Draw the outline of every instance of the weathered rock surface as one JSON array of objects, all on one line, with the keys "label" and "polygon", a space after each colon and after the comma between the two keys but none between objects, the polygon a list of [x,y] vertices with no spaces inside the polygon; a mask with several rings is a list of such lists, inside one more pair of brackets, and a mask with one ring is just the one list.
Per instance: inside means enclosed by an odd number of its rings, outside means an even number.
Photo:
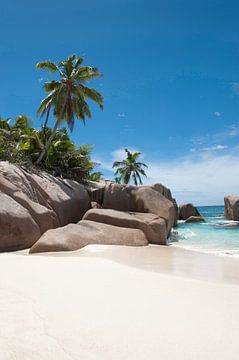
[{"label": "weathered rock surface", "polygon": [[106,184],[103,201],[103,208],[108,209],[113,209],[121,211],[127,211],[125,212],[134,211],[132,210],[131,209],[130,198],[131,192],[134,187],[130,185],[123,185],[115,183],[111,183]]},{"label": "weathered rock surface", "polygon": [[184,222],[189,223],[204,222],[205,222],[205,219],[201,216],[191,216]]},{"label": "weathered rock surface", "polygon": [[[0,162],[0,198],[1,202],[0,211],[0,251],[16,250],[31,247],[40,237],[44,244],[49,240],[49,246],[56,241],[50,236],[59,236],[55,246],[70,250],[81,247],[88,243],[115,243],[125,245],[142,245],[148,241],[158,244],[166,244],[168,236],[172,227],[175,223],[176,216],[174,200],[169,189],[159,183],[152,186],[134,186],[117,184],[107,181],[103,181],[99,183],[87,182],[83,185],[71,180],[57,178],[45,173],[33,173],[19,166],[4,162]],[[86,217],[87,221],[74,226],[75,225],[64,226],[70,223],[77,223],[90,208],[94,208]],[[101,205],[105,209],[113,209],[108,211],[100,209]],[[57,230],[48,231],[48,230],[58,228]],[[66,238],[69,244],[64,243]],[[117,211],[121,211],[120,215]]]},{"label": "weathered rock surface", "polygon": [[167,199],[161,192],[151,187],[143,186],[138,187],[136,186],[116,184],[114,183],[110,183],[106,186],[104,195],[103,208],[107,209],[113,209],[121,211],[131,212],[152,213],[159,216],[165,220],[167,228],[168,235],[175,222],[175,209],[174,205],[172,201]]},{"label": "weathered rock surface", "polygon": [[146,246],[148,242],[144,232],[138,229],[132,229],[119,227],[101,223],[87,220],[83,220],[76,224],[69,224],[60,228],[49,230],[34,244],[30,250],[30,253],[50,252],[61,251],[71,251],[79,249],[87,245],[92,244],[122,245],[133,246]]},{"label": "weathered rock surface", "polygon": [[27,209],[26,209],[12,198],[4,193],[0,192],[0,251],[12,251],[30,247],[33,243],[37,241],[41,234],[39,227],[30,215]]},{"label": "weathered rock surface", "polygon": [[177,202],[175,198],[173,198],[172,203],[173,201],[175,215],[174,222],[174,226],[177,226],[177,222],[179,215],[179,211]]},{"label": "weathered rock surface", "polygon": [[167,233],[166,224],[165,220],[156,215],[148,213],[125,212],[109,209],[92,209],[87,211],[82,220],[89,220],[121,227],[139,229],[143,231],[149,243],[163,245],[167,245]]},{"label": "weathered rock surface", "polygon": [[190,217],[193,216],[197,216],[195,217],[201,216],[199,212],[195,206],[193,204],[189,203],[188,204],[184,204],[180,206],[179,207],[179,220],[186,220]]},{"label": "weathered rock surface", "polygon": [[151,185],[151,188],[157,191],[167,198],[168,200],[173,201],[173,199],[170,189],[163,185],[163,184],[158,183]]},{"label": "weathered rock surface", "polygon": [[232,195],[230,196],[226,196],[224,199],[224,214],[227,219],[232,220],[239,220],[239,196]]},{"label": "weathered rock surface", "polygon": [[[47,229],[52,228],[59,226],[59,223],[55,212],[48,208],[31,199],[28,195],[7,179],[6,180],[0,171],[0,192],[7,195],[11,198],[17,203],[27,210],[32,218],[39,227],[41,233],[44,233]],[[0,244],[1,247],[1,241]]]},{"label": "weathered rock surface", "polygon": [[1,228],[0,231],[0,251],[16,250],[31,247],[47,229],[65,225],[70,222],[76,222],[80,220],[84,214],[90,207],[90,200],[87,192],[83,186],[74,181],[59,179],[43,172],[39,175],[31,173],[18,166],[5,162],[0,162],[0,193],[2,201],[0,203]]},{"label": "weathered rock surface", "polygon": [[172,195],[170,189],[163,185],[158,183],[155,184],[151,186],[154,190],[155,190],[159,192],[169,200],[172,201],[172,202],[174,206],[175,216],[174,221],[174,225],[172,226],[176,226],[177,225],[178,215],[178,207],[176,199],[172,197]]},{"label": "weathered rock surface", "polygon": [[92,202],[96,202],[102,206],[104,194],[104,190],[106,186],[106,184],[110,181],[105,181],[103,180],[98,182],[90,181],[86,181],[84,182],[84,186],[88,193]]},{"label": "weathered rock surface", "polygon": [[175,218],[175,212],[173,203],[162,195],[162,194],[148,187],[135,187],[131,193],[131,211],[142,212],[147,212],[155,214],[159,216],[165,220],[167,229],[167,233],[169,234],[174,224]]}]

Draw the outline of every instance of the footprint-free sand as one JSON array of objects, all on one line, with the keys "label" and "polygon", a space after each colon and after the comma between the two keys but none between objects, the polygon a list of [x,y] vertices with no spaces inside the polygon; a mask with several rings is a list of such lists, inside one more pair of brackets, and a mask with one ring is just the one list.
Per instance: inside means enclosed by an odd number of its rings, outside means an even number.
[{"label": "footprint-free sand", "polygon": [[0,360],[155,360],[239,360],[239,259],[203,254],[174,247],[151,246],[139,248],[112,246],[89,246],[77,252],[35,255],[28,255],[27,251],[0,254]]}]

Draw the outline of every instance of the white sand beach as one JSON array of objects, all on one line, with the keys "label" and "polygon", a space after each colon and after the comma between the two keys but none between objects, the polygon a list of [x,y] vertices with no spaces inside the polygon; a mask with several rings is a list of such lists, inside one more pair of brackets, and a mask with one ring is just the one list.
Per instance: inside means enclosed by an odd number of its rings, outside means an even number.
[{"label": "white sand beach", "polygon": [[27,256],[27,251],[0,254],[0,316],[1,320],[0,337],[0,360],[7,360],[100,360],[135,360],[157,359],[208,360],[231,360],[239,358],[239,347],[238,343],[239,329],[239,260],[228,257],[222,257],[192,252],[172,247],[151,246],[139,248],[112,246],[89,246],[77,252]]}]

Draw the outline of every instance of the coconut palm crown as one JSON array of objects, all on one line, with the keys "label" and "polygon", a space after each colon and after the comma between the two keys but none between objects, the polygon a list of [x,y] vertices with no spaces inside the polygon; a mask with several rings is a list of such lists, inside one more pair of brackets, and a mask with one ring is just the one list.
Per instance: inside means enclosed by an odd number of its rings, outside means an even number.
[{"label": "coconut palm crown", "polygon": [[91,112],[88,104],[86,100],[88,99],[98,104],[101,109],[103,108],[103,96],[94,89],[86,86],[86,84],[93,79],[101,77],[102,75],[96,67],[86,66],[82,66],[84,59],[85,58],[72,55],[67,60],[56,63],[49,61],[40,62],[36,64],[37,69],[46,69],[50,73],[54,73],[58,79],[46,82],[43,86],[44,89],[48,94],[42,101],[36,113],[42,117],[45,116],[45,121],[44,128],[46,128],[49,116],[52,110],[56,121],[51,134],[47,140],[45,146],[36,163],[40,163],[44,156],[45,156],[57,129],[62,122],[66,122],[72,132],[74,128],[75,119],[79,119],[85,124],[86,118],[91,118]]},{"label": "coconut palm crown", "polygon": [[114,175],[115,175],[117,182],[121,182],[123,180],[123,184],[128,184],[132,178],[133,181],[136,186],[139,184],[142,185],[142,181],[141,176],[142,175],[146,177],[146,174],[143,168],[147,168],[147,165],[141,162],[138,162],[138,158],[140,157],[141,153],[139,152],[131,152],[127,149],[125,149],[126,155],[127,153],[127,157],[125,160],[121,161],[116,161],[114,162],[112,167],[117,169]]}]

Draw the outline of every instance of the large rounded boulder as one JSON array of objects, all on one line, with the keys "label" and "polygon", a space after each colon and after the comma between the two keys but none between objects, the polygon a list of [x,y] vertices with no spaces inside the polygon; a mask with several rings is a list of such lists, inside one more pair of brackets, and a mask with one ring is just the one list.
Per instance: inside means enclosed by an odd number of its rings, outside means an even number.
[{"label": "large rounded boulder", "polygon": [[39,227],[32,217],[28,210],[12,198],[4,193],[0,192],[0,251],[13,251],[31,247],[38,239],[42,235]]},{"label": "large rounded boulder", "polygon": [[72,223],[78,222],[90,207],[90,199],[88,193],[82,185],[74,181],[57,178],[42,172],[36,173],[30,172],[22,167],[5,162],[0,162],[0,193],[2,201],[0,203],[1,224],[0,235],[0,251],[16,250],[31,247],[46,230]]},{"label": "large rounded boulder", "polygon": [[159,191],[149,186],[137,186],[125,185],[110,183],[106,186],[104,195],[103,208],[108,209],[112,209],[121,211],[132,212],[151,213],[157,215],[165,220],[167,229],[167,233],[169,234],[175,222],[175,210],[173,202],[168,199]]},{"label": "large rounded boulder", "polygon": [[195,217],[199,217],[201,216],[198,210],[193,204],[189,203],[188,204],[184,204],[180,206],[179,207],[179,220],[186,220],[192,216]]},{"label": "large rounded boulder", "polygon": [[169,234],[174,224],[175,216],[174,204],[160,193],[149,187],[135,187],[131,192],[131,211],[146,213],[152,213],[159,216],[165,220],[167,229],[167,233]]},{"label": "large rounded boulder", "polygon": [[149,243],[163,245],[167,245],[167,233],[166,224],[165,220],[158,216],[154,214],[148,213],[125,212],[109,209],[91,209],[86,212],[82,220],[88,220],[103,223],[120,227],[129,228],[139,229],[143,231]]},{"label": "large rounded boulder", "polygon": [[226,196],[224,199],[224,214],[226,218],[230,220],[234,220],[239,221],[239,196],[232,195],[230,196]]},{"label": "large rounded boulder", "polygon": [[47,231],[30,249],[30,253],[52,252],[61,251],[72,251],[80,249],[86,245],[95,244],[134,246],[144,246],[148,245],[148,242],[144,232],[138,229],[124,228],[87,220],[83,220],[76,224],[69,224],[63,227]]}]

